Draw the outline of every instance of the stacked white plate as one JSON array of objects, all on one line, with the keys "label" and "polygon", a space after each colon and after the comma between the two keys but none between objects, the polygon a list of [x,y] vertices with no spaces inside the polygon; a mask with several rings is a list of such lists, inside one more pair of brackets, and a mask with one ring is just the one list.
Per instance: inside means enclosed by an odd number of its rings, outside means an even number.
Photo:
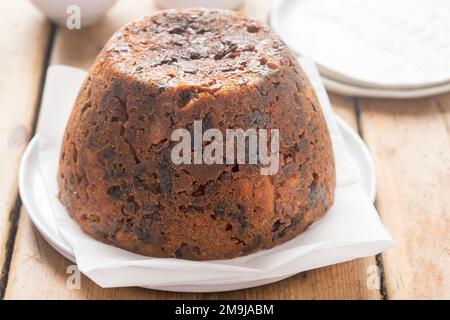
[{"label": "stacked white plate", "polygon": [[275,0],[270,16],[270,23],[274,29],[296,53],[313,60],[317,65],[328,90],[347,95],[402,98],[423,97],[450,91],[450,1],[444,0]]}]

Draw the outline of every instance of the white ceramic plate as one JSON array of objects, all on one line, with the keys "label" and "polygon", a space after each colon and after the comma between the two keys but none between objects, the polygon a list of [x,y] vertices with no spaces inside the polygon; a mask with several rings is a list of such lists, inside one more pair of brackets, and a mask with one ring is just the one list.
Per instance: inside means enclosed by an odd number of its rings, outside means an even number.
[{"label": "white ceramic plate", "polygon": [[446,84],[450,85],[450,69],[448,65],[450,58],[450,0],[348,0],[344,1],[326,0],[275,0],[270,16],[270,23],[277,33],[281,35],[291,48],[299,54],[314,61],[322,75],[337,81],[368,88],[388,89],[416,89]]},{"label": "white ceramic plate", "polygon": [[[48,200],[44,183],[39,167],[38,150],[38,141],[39,137],[35,136],[28,145],[20,163],[19,182],[19,190],[22,201],[33,223],[45,239],[61,254],[73,262],[75,262],[74,256],[70,247],[62,238],[58,233],[52,211]],[[340,118],[336,116],[337,122],[350,153],[354,158],[360,173],[363,186],[372,201],[374,200],[376,191],[376,180],[374,167],[371,156],[366,146],[357,134]],[[274,278],[255,281],[232,283],[220,286],[215,286],[213,291],[226,291],[257,286],[278,281],[286,277]],[[212,291],[210,286],[188,286],[164,287],[165,290],[173,291],[210,292]]]},{"label": "white ceramic plate", "polygon": [[349,84],[326,77],[328,76],[321,75],[322,80],[327,90],[340,94],[350,96],[358,96],[380,98],[396,98],[400,99],[419,98],[431,96],[448,92],[450,92],[450,83],[439,85],[432,87],[425,87],[421,89],[383,89],[371,88]]}]

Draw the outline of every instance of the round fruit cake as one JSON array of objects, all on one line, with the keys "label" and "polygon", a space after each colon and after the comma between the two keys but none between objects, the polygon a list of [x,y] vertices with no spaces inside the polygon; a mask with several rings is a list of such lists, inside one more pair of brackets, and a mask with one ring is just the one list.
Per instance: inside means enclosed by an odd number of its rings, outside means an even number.
[{"label": "round fruit cake", "polygon": [[[314,90],[287,45],[264,24],[233,11],[200,9],[160,11],[128,24],[112,36],[93,64],[78,96],[65,131],[60,159],[58,179],[60,190],[59,197],[71,216],[87,234],[103,242],[137,253],[154,257],[172,257],[195,260],[221,259],[232,258],[275,246],[295,237],[324,215],[333,202],[335,182],[335,166],[329,133]],[[225,134],[227,129],[279,130],[279,170],[273,174],[261,174],[262,163],[223,162],[213,163],[174,163],[171,151],[178,142],[172,140],[172,132],[181,128],[192,134],[195,121],[201,121],[203,130],[214,128]]]}]

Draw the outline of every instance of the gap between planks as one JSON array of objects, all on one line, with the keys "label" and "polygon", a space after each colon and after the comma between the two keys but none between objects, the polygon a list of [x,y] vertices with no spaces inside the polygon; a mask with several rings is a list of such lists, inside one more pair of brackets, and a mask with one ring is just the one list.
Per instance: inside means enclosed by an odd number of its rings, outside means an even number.
[{"label": "gap between planks", "polygon": [[[383,261],[381,253],[380,253],[375,256],[375,261],[379,271],[380,291],[380,295],[382,300],[388,300],[388,293],[386,288],[385,269],[384,271]],[[364,137],[363,130],[361,112],[360,97],[352,97],[354,108],[356,120],[356,126],[357,132],[361,139],[367,144]],[[376,198],[374,205],[377,210]]]},{"label": "gap between planks", "polygon": [[450,295],[450,209],[450,93],[418,99],[374,99],[360,98],[362,126],[365,140],[373,155],[378,175],[378,194],[376,204],[381,219],[396,243],[394,247],[383,252],[381,262],[384,269],[385,291],[388,299],[448,299]]},{"label": "gap between planks", "polygon": [[[22,203],[20,196],[17,189],[15,205],[11,211],[9,217],[10,224],[5,249],[4,259],[0,279],[0,300],[4,299],[5,292],[7,287],[9,275],[9,271],[13,255],[15,242]],[[46,74],[50,61],[53,43],[55,38],[56,28],[55,24],[49,23],[49,28],[47,40],[47,46],[45,50],[44,58],[42,70],[39,82],[39,93],[34,108],[34,112],[30,135],[28,141],[29,142],[36,132],[36,128],[39,115],[40,107],[42,100],[44,86],[46,78]]]}]

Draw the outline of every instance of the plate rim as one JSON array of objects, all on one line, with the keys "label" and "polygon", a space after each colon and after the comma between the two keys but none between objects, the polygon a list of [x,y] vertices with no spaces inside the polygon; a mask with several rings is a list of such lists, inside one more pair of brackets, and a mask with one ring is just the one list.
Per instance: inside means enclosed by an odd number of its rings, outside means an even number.
[{"label": "plate rim", "polygon": [[450,82],[433,87],[425,87],[421,89],[407,89],[403,90],[399,89],[386,89],[370,88],[359,86],[357,86],[339,81],[335,79],[332,79],[322,74],[321,75],[322,81],[327,89],[333,92],[344,95],[351,96],[360,96],[382,98],[408,99],[428,97],[450,92]]}]

